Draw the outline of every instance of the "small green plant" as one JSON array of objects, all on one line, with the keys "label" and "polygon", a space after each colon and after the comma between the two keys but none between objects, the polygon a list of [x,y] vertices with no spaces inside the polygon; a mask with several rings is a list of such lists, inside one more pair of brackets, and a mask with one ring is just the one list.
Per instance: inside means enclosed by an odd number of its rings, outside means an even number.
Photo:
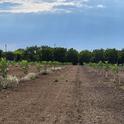
[{"label": "small green plant", "polygon": [[17,66],[18,63],[14,61],[9,61],[9,64],[13,66]]},{"label": "small green plant", "polygon": [[104,63],[101,61],[97,64],[98,74],[103,75],[103,69]]},{"label": "small green plant", "polygon": [[28,73],[29,66],[28,61],[24,60],[23,59],[20,63],[20,65],[25,75],[26,74]]},{"label": "small green plant", "polygon": [[46,75],[48,72],[48,62],[46,61],[42,61],[43,69],[43,73],[41,74]]},{"label": "small green plant", "polygon": [[107,62],[109,61],[105,61],[104,65],[103,66],[104,72],[105,70],[105,76],[104,74],[105,78],[108,78],[111,65],[110,67],[110,64]]},{"label": "small green plant", "polygon": [[43,66],[39,61],[37,64],[36,62],[36,67],[38,72],[40,73],[43,67]]},{"label": "small green plant", "polygon": [[57,67],[61,67],[62,65],[63,64],[57,61],[53,61],[52,63],[53,71],[55,71]]},{"label": "small green plant", "polygon": [[4,78],[7,78],[8,67],[9,65],[8,61],[4,58],[2,58],[0,62],[0,70],[2,74],[3,79]]},{"label": "small green plant", "polygon": [[119,68],[117,64],[116,64],[112,66],[111,69],[113,73],[114,77],[113,82],[117,83],[117,85],[121,85],[120,84],[119,72]]},{"label": "small green plant", "polygon": [[57,62],[55,61],[52,62],[53,70],[54,71],[57,65]]}]

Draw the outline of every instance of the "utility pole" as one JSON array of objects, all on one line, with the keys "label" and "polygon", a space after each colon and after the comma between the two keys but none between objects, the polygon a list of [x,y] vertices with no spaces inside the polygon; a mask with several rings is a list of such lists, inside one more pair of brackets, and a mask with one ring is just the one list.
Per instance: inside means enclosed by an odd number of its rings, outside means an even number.
[{"label": "utility pole", "polygon": [[56,44],[54,44],[54,49],[56,46]]},{"label": "utility pole", "polygon": [[5,52],[7,52],[7,44],[5,44]]}]

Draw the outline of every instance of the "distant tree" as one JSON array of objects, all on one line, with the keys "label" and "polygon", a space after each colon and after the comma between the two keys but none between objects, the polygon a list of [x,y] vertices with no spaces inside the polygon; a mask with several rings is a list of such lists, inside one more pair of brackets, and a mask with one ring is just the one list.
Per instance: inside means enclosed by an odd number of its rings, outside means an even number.
[{"label": "distant tree", "polygon": [[15,59],[15,55],[14,52],[8,51],[9,52],[4,52],[3,55],[3,57],[10,61],[13,61]]},{"label": "distant tree", "polygon": [[39,56],[38,56],[37,52],[39,48],[37,46],[33,46],[31,47],[27,47],[24,52],[24,59],[28,61],[38,61],[39,60]]},{"label": "distant tree", "polygon": [[93,50],[92,55],[92,61],[97,63],[101,61],[104,61],[104,50],[102,49],[95,49],[97,50]]},{"label": "distant tree", "polygon": [[80,64],[92,62],[99,63],[101,61],[103,62],[108,61],[108,63],[117,64],[123,64],[124,62],[124,49],[120,50],[112,49],[105,49],[107,50],[101,49],[96,49],[92,51],[84,50],[79,53],[78,52],[78,51],[72,48],[68,50],[66,48],[60,47],[53,48],[48,46],[40,46],[42,47],[34,46],[30,46],[32,47],[28,47],[25,49],[18,49],[13,52],[12,51],[4,52],[1,49],[0,52],[0,58],[2,57],[12,61],[14,60],[17,61],[25,60],[30,61],[46,61],[46,62],[50,61],[67,62],[72,62],[73,64],[77,64],[79,62]]},{"label": "distant tree", "polygon": [[42,46],[41,49],[41,55],[42,61],[52,61],[53,59],[53,49],[47,46]]},{"label": "distant tree", "polygon": [[2,56],[3,52],[4,51],[0,50],[0,59]]},{"label": "distant tree", "polygon": [[55,61],[64,62],[66,61],[66,57],[67,49],[66,48],[56,47],[58,48],[54,48],[53,53],[53,57]]},{"label": "distant tree", "polygon": [[118,63],[120,64],[124,64],[124,49],[123,49],[119,51],[118,52]]},{"label": "distant tree", "polygon": [[70,62],[75,65],[78,63],[78,51],[72,48],[68,50],[67,53],[67,57],[66,55],[67,61],[68,62]]},{"label": "distant tree", "polygon": [[91,61],[92,53],[90,51],[86,50],[82,51],[79,53],[79,63],[81,64],[85,63],[89,63]]},{"label": "distant tree", "polygon": [[15,61],[19,61],[23,60],[24,56],[24,49],[19,49],[15,51],[14,50],[15,57]]},{"label": "distant tree", "polygon": [[109,49],[105,50],[104,54],[105,60],[109,62],[110,63],[114,64],[118,63],[118,50],[114,49]]}]

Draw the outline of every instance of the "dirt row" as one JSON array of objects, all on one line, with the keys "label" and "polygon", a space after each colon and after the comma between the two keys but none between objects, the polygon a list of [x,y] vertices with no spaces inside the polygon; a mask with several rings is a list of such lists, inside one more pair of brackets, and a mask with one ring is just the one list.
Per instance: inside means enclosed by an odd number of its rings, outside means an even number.
[{"label": "dirt row", "polygon": [[124,91],[115,88],[114,84],[109,82],[103,82],[100,77],[91,73],[91,72],[88,68],[79,66],[69,66],[64,69],[60,71],[57,71],[48,75],[41,75],[35,80],[30,81],[21,83],[18,88],[2,91],[0,93],[0,124],[124,124]]}]

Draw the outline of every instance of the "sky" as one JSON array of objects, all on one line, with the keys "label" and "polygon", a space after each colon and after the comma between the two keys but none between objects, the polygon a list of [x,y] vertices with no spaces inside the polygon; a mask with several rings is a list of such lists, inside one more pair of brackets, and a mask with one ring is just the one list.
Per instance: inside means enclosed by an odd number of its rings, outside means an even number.
[{"label": "sky", "polygon": [[59,47],[74,48],[78,50],[82,50],[87,49],[91,50],[101,48],[115,48],[119,49],[124,48],[124,15],[123,17],[124,11],[124,0],[0,0],[0,49],[4,49],[5,44],[7,44],[7,50],[14,50],[20,48],[24,48],[28,46],[39,45],[37,46],[43,45],[54,46],[54,44]]}]

